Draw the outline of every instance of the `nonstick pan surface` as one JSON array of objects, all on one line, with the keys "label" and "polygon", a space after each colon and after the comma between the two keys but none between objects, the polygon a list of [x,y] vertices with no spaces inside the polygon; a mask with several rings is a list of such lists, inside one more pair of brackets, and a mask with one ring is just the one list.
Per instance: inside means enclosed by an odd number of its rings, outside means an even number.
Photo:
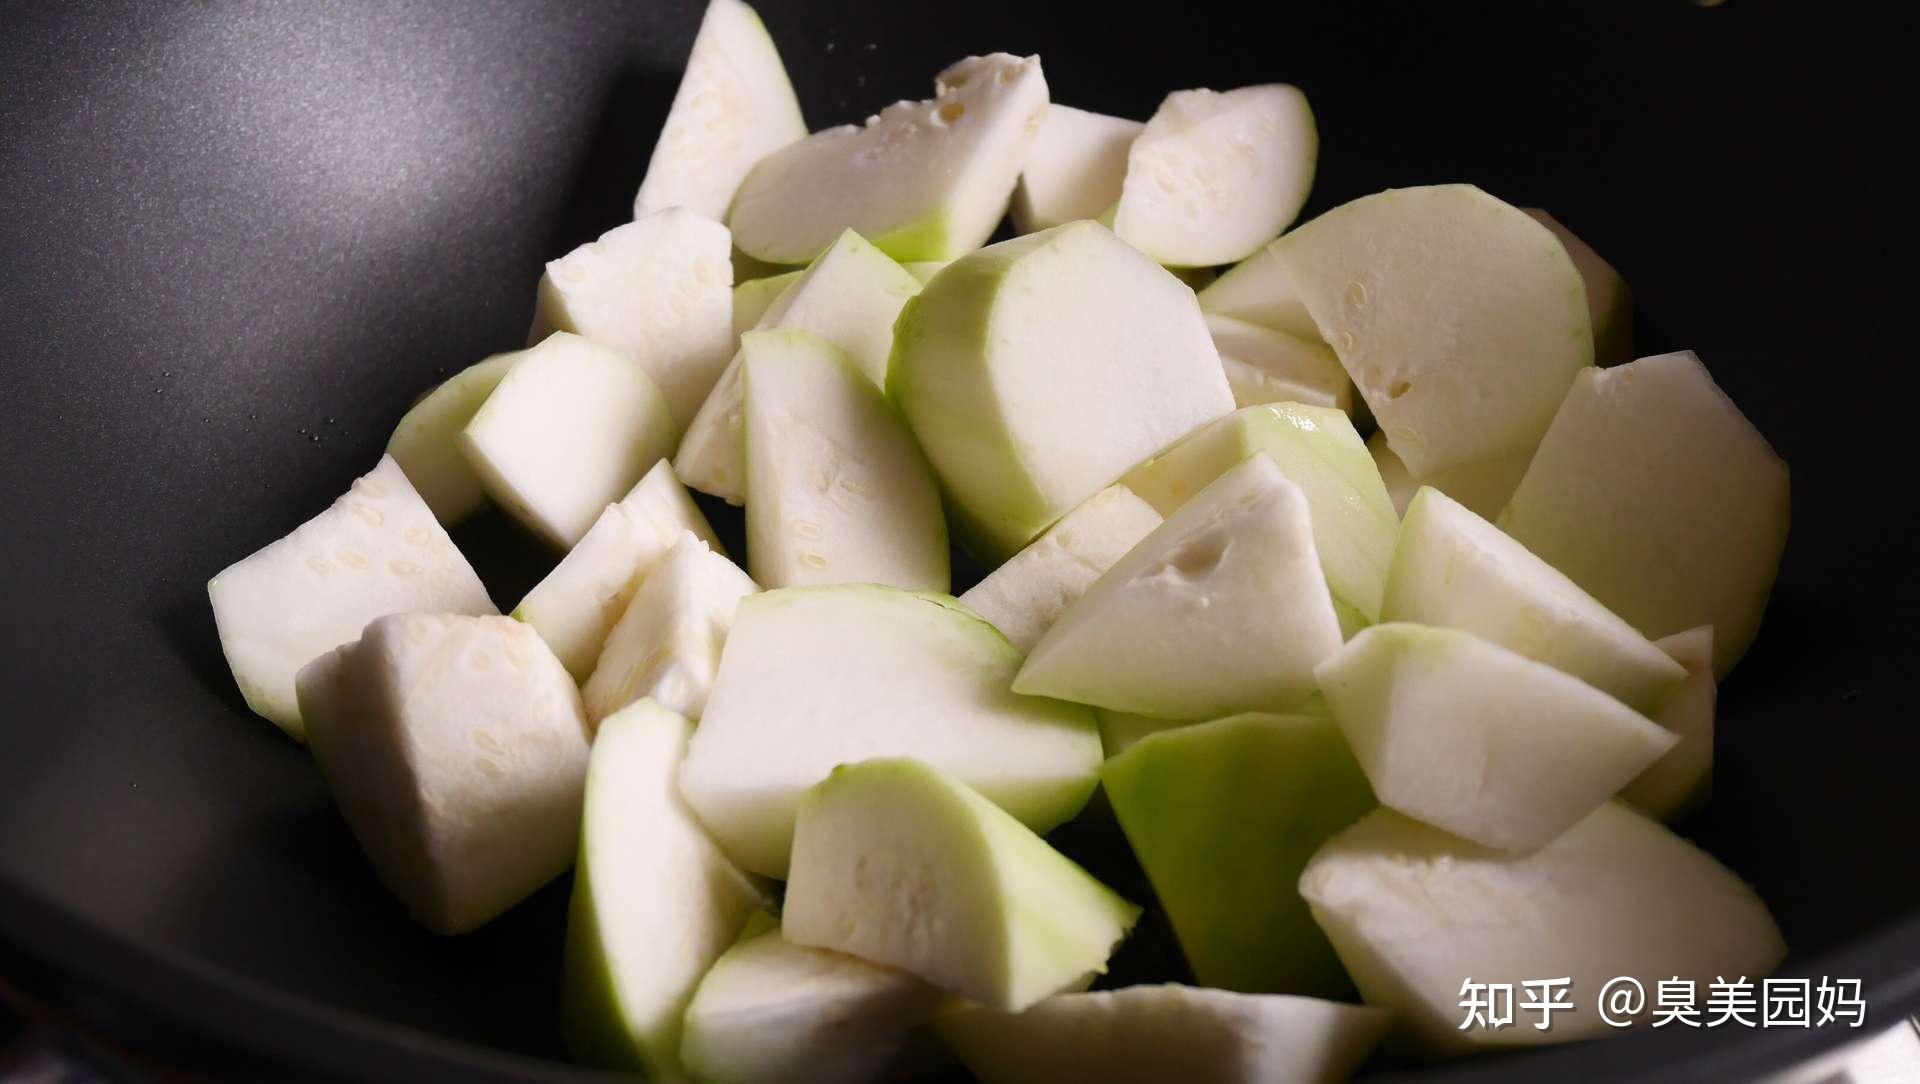
[{"label": "nonstick pan surface", "polygon": [[[694,3],[0,4],[0,605],[0,977],[30,999],[150,1057],[247,1075],[556,1079],[564,879],[475,936],[449,941],[419,931],[370,874],[303,749],[245,710],[219,652],[203,585],[210,575],[314,514],[372,463],[405,405],[439,377],[522,340],[542,262],[624,220],[699,15]],[[940,66],[971,51],[1040,52],[1057,100],[1143,118],[1168,88],[1290,80],[1312,96],[1325,142],[1311,213],[1388,185],[1469,180],[1516,204],[1548,207],[1622,269],[1638,298],[1641,353],[1692,347],[1792,465],[1797,513],[1765,633],[1723,691],[1713,805],[1682,828],[1758,887],[1794,946],[1790,973],[1864,979],[1875,1023],[1890,1024],[1920,1003],[1916,671],[1920,588],[1913,569],[1911,180],[1893,167],[1912,125],[1907,27],[1827,5],[1662,3],[1237,5],[768,3],[761,5],[815,127],[857,119],[900,97],[922,97]],[[1655,1033],[1425,1070],[1431,1080],[1745,1079],[1852,1036],[1851,1032],[1726,1029]],[[456,533],[505,606],[538,578],[544,558],[497,519]],[[1146,974],[1166,951],[1149,936],[1116,970]]]}]

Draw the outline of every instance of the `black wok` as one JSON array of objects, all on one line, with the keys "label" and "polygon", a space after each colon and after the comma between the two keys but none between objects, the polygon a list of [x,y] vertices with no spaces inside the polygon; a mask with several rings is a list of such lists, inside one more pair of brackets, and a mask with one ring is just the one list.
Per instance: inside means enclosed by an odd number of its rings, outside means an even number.
[{"label": "black wok", "polygon": [[[375,882],[302,749],[246,711],[222,662],[203,588],[210,574],[303,521],[369,467],[408,401],[440,376],[522,339],[541,262],[624,220],[698,17],[695,3],[0,4],[0,495],[0,692],[0,979],[31,1002],[152,1060],[253,1076],[573,1078],[558,1059],[557,996],[564,881],[474,936],[450,941],[420,932]],[[1325,142],[1311,213],[1385,185],[1470,180],[1515,203],[1548,207],[1620,267],[1638,295],[1642,353],[1691,346],[1794,467],[1795,528],[1764,635],[1724,690],[1714,803],[1683,829],[1758,886],[1793,944],[1790,973],[1863,979],[1875,1024],[1920,1007],[1919,740],[1911,695],[1920,610],[1911,493],[1911,408],[1895,389],[1911,360],[1911,197],[1888,148],[1908,142],[1907,26],[1871,25],[1856,10],[1809,4],[1175,4],[1153,17],[1122,4],[768,3],[762,6],[816,128],[925,93],[937,68],[969,51],[1039,51],[1059,100],[1144,117],[1168,88],[1291,80],[1313,96]],[[1858,1033],[1725,1028],[1657,1033],[1428,1069],[1427,1080],[1747,1079]],[[457,535],[506,605],[542,572],[539,555],[496,520]],[[1156,967],[1151,936],[1119,968],[1139,975]]]}]

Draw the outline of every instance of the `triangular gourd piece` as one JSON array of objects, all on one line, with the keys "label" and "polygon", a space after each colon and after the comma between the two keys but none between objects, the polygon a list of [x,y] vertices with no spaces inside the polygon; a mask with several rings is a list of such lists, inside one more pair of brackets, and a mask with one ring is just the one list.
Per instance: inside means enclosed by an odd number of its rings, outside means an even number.
[{"label": "triangular gourd piece", "polygon": [[796,944],[832,949],[911,972],[936,985],[995,1008],[1016,1012],[1104,970],[1107,958],[1141,913],[992,802],[918,760],[881,759],[841,767],[804,798],[797,823],[783,919],[783,935]]},{"label": "triangular gourd piece", "polygon": [[1243,710],[1287,711],[1314,691],[1313,667],[1339,649],[1342,633],[1315,547],[1307,498],[1268,456],[1256,454],[1223,475],[1179,509],[1101,577],[1058,620],[1031,652],[1014,683],[1015,692],[1059,698],[1115,710],[1178,719],[1209,718]]}]

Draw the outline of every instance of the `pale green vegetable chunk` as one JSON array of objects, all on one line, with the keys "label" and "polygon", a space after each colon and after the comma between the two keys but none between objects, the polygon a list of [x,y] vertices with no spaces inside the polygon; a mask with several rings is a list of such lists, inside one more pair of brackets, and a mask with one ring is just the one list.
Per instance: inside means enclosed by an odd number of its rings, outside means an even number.
[{"label": "pale green vegetable chunk", "polygon": [[488,503],[481,482],[458,445],[457,437],[516,360],[513,354],[494,355],[448,378],[415,404],[400,420],[388,442],[387,452],[399,465],[415,489],[443,525],[452,526],[481,510]]},{"label": "pale green vegetable chunk", "polygon": [[1352,383],[1333,352],[1316,338],[1308,339],[1216,314],[1207,314],[1206,320],[1238,407],[1291,402],[1337,409],[1350,414],[1353,408]]},{"label": "pale green vegetable chunk", "polygon": [[1198,292],[1198,301],[1205,313],[1227,317],[1274,329],[1310,341],[1320,341],[1320,330],[1288,276],[1285,265],[1274,251],[1281,243],[1276,240],[1232,267]]},{"label": "pale green vegetable chunk", "polygon": [[590,529],[546,577],[522,599],[511,615],[535,627],[578,682],[587,680],[607,638],[645,576],[685,532],[692,532],[716,551],[721,544],[666,460],[661,460],[619,502],[606,508]]},{"label": "pale green vegetable chunk", "polygon": [[1288,84],[1271,84],[1218,92],[1201,88],[1170,93],[1130,147],[1125,182],[1111,223],[1116,234],[1165,265],[1191,267],[1227,264],[1246,258],[1279,235],[1296,218],[1310,191],[1317,163],[1318,134],[1305,94]]},{"label": "pale green vegetable chunk", "polygon": [[1306,496],[1267,455],[1256,454],[1218,479],[1174,513],[1108,570],[1057,620],[1031,652],[1013,684],[1014,691],[1171,719],[1207,718],[1244,710],[1287,711],[1315,690],[1313,668],[1341,647],[1341,630],[1315,548]]},{"label": "pale green vegetable chunk", "polygon": [[[1300,889],[1368,1003],[1393,1010],[1393,1029],[1408,1047],[1434,1054],[1573,1041],[1620,1034],[1602,1020],[1597,1007],[1604,986],[1617,977],[1635,978],[1647,992],[1645,1009],[1652,1012],[1658,982],[1678,978],[1704,990],[1715,980],[1760,979],[1780,963],[1787,948],[1763,902],[1732,872],[1649,817],[1609,801],[1541,849],[1521,857],[1488,850],[1387,810],[1375,811],[1322,847],[1302,877]],[[1510,984],[1521,1001],[1526,981],[1566,978],[1569,1009],[1552,1011],[1551,1029],[1538,1030],[1536,1014],[1515,1014],[1516,1026],[1489,1028],[1482,1018],[1465,1030],[1462,985],[1469,978],[1475,983]]]},{"label": "pale green vegetable chunk", "polygon": [[911,261],[903,262],[901,266],[923,284],[928,282],[952,260],[937,260],[935,261]]},{"label": "pale green vegetable chunk", "polygon": [[983,245],[1002,218],[1047,106],[1048,90],[1038,57],[1019,58],[998,53],[962,59],[939,75],[933,100],[894,103],[860,126],[846,125],[822,131],[767,155],[752,168],[734,200],[727,221],[741,250],[773,264],[812,260],[844,230],[855,229],[897,260],[947,260]]},{"label": "pale green vegetable chunk", "polygon": [[414,614],[384,616],[369,624],[360,639],[320,657],[300,671],[297,688],[314,756],[344,818],[384,882],[422,925],[439,934],[460,934],[483,925],[567,869],[574,857],[587,767],[587,737],[577,689],[534,631],[506,617]]},{"label": "pale green vegetable chunk", "polygon": [[1244,408],[1200,430],[1162,454],[1128,472],[1123,482],[1164,515],[1170,515],[1223,473],[1255,454],[1266,453],[1307,496],[1317,551],[1346,634],[1378,619],[1381,596],[1399,525],[1385,487],[1351,421],[1338,410],[1291,403]]},{"label": "pale green vegetable chunk", "polygon": [[805,268],[738,283],[733,289],[733,335],[737,337],[755,328],[766,312],[774,306],[781,295],[805,274]]},{"label": "pale green vegetable chunk", "polygon": [[681,207],[715,221],[723,219],[742,181],[761,157],[808,135],[797,99],[773,41],[754,9],[739,0],[710,0],[633,207],[636,219],[668,207]]},{"label": "pale green vegetable chunk", "polygon": [[1559,239],[1524,213],[1467,184],[1390,190],[1347,203],[1287,233],[1271,250],[1291,286],[1355,383],[1395,451],[1416,477],[1525,451],[1538,444],[1578,371],[1593,362],[1592,334],[1583,281]]},{"label": "pale green vegetable chunk", "polygon": [[1634,331],[1633,305],[1630,290],[1619,272],[1591,247],[1544,209],[1528,208],[1525,212],[1548,228],[1563,244],[1581,276],[1585,287],[1594,336],[1596,365],[1608,366],[1626,363],[1634,357],[1633,341]]},{"label": "pale green vegetable chunk", "polygon": [[839,585],[770,591],[741,601],[721,659],[720,670],[680,780],[681,791],[731,857],[746,870],[777,877],[786,875],[794,821],[802,794],[840,764],[873,757],[916,757],[952,774],[1039,832],[1049,830],[1078,813],[1097,783],[1101,751],[1095,722],[1085,708],[1008,691],[1021,657],[996,629],[948,597],[872,585]]},{"label": "pale green vegetable chunk", "polygon": [[742,338],[748,490],[747,521],[749,570],[767,588],[852,582],[945,592],[950,585],[946,525],[936,482],[902,418],[845,354],[817,335],[802,331],[752,331]]},{"label": "pale green vegetable chunk", "polygon": [[687,1073],[705,1084],[757,1084],[762,1081],[803,1079],[828,1084],[860,1084],[887,1079],[890,1070],[910,1056],[916,1031],[928,1020],[945,995],[913,975],[836,952],[794,945],[782,937],[775,919],[763,914],[706,975],[687,1010],[680,1055]]},{"label": "pale green vegetable chunk", "polygon": [[1580,680],[1462,631],[1407,624],[1382,624],[1364,631],[1316,669],[1322,692],[1382,805],[1491,848],[1522,853],[1544,846],[1612,796],[1674,746],[1676,736]]},{"label": "pale green vegetable chunk", "polygon": [[958,599],[997,627],[1018,650],[1029,652],[1055,620],[1103,573],[1164,520],[1162,516],[1124,486],[1115,485],[1101,491],[1063,517],[1042,536],[975,585]]},{"label": "pale green vegetable chunk", "polygon": [[[812,332],[846,353],[858,369],[878,387],[885,383],[895,320],[908,299],[920,292],[920,281],[856,233],[848,230],[781,292],[760,317],[753,330],[784,330]],[[741,354],[737,352],[689,427],[674,462],[686,484],[737,505],[745,502],[747,468],[744,447],[745,420]]]},{"label": "pale green vegetable chunk", "polygon": [[459,436],[462,448],[493,500],[551,546],[565,552],[578,543],[607,505],[621,498],[674,447],[676,432],[667,402],[644,368],[613,350],[570,333],[557,332],[519,355],[508,373]]},{"label": "pale green vegetable chunk", "polygon": [[1231,393],[1192,292],[1097,223],[1077,222],[988,247],[948,266],[900,313],[887,383],[941,480],[960,539],[982,559],[996,563],[1018,551],[1065,513],[1115,480],[1126,470],[1233,407]]},{"label": "pale green vegetable chunk", "polygon": [[926,981],[992,1007],[1016,1012],[1105,970],[1107,958],[1136,922],[1141,910],[1115,894],[997,805],[958,781],[917,760],[879,759],[841,766],[805,796],[796,827],[781,933],[795,944],[831,949],[914,973]]},{"label": "pale green vegetable chunk", "polygon": [[742,284],[756,280],[804,270],[804,266],[799,265],[762,262],[734,247],[731,259],[733,271],[733,279],[736,285]]},{"label": "pale green vegetable chunk", "polygon": [[759,590],[745,573],[690,532],[682,532],[672,547],[645,575],[629,605],[611,630],[582,692],[588,720],[592,726],[636,700],[649,699],[669,710],[696,721],[703,713],[739,600]]},{"label": "pale green vegetable chunk", "polygon": [[548,264],[538,286],[535,314],[527,345],[534,346],[556,331],[571,332],[612,349],[645,370],[664,395],[676,426],[685,426],[716,383],[730,355],[732,339],[731,244],[725,227],[675,206],[618,227]]},{"label": "pale green vegetable chunk", "polygon": [[1404,515],[1416,492],[1424,485],[1438,489],[1483,518],[1494,521],[1505,506],[1524,475],[1531,459],[1532,449],[1494,460],[1451,467],[1424,481],[1415,479],[1400,459],[1387,444],[1384,433],[1377,431],[1367,439],[1367,446],[1398,513]]},{"label": "pale green vegetable chunk", "polygon": [[1171,924],[1198,983],[1250,993],[1282,993],[1338,998],[1351,997],[1352,985],[1328,941],[1315,924],[1296,885],[1314,851],[1378,804],[1339,727],[1326,716],[1245,714],[1148,735],[1105,763],[1102,787]]},{"label": "pale green vegetable chunk", "polygon": [[678,1075],[683,1014],[702,978],[765,901],[757,884],[729,865],[677,794],[674,779],[692,729],[686,719],[643,699],[603,721],[593,742],[567,935],[563,1008],[567,1043],[576,1057],[595,1065],[667,1078]]},{"label": "pale green vegetable chunk", "polygon": [[1744,654],[1757,632],[1787,539],[1790,515],[1789,468],[1689,351],[1647,358],[1611,369],[1587,371],[1575,383],[1499,522],[1501,527],[1648,636],[1662,638],[1705,623],[1714,627],[1715,674],[1723,678]]},{"label": "pale green vegetable chunk", "polygon": [[1193,725],[1204,720],[1172,720],[1137,714],[1096,708],[1095,713],[1101,736],[1104,755],[1110,759],[1128,750],[1145,738],[1165,731]]},{"label": "pale green vegetable chunk", "polygon": [[1708,625],[1660,639],[1659,646],[1687,669],[1685,682],[1650,717],[1680,738],[1673,749],[1622,790],[1620,797],[1669,823],[1703,806],[1711,792],[1717,686],[1712,672],[1713,630]]},{"label": "pale green vegetable chunk", "polygon": [[1457,628],[1579,678],[1643,714],[1650,714],[1678,688],[1687,673],[1679,663],[1563,575],[1499,529],[1439,491],[1428,487],[1416,494],[1403,521],[1385,590],[1381,620]]},{"label": "pale green vegetable chunk", "polygon": [[1414,480],[1405,465],[1386,442],[1384,433],[1377,431],[1366,439],[1366,447],[1373,458],[1383,484],[1386,488],[1397,515],[1403,517],[1415,494],[1421,487],[1420,483]]},{"label": "pale green vegetable chunk", "polygon": [[968,1006],[943,1015],[938,1022],[942,1035],[983,1084],[1074,1084],[1161,1084],[1177,1080],[1222,1084],[1337,1084],[1348,1079],[1387,1031],[1388,1015],[1384,1010],[1304,997],[1244,994],[1170,984],[1055,996],[1018,1015]]},{"label": "pale green vegetable chunk", "polygon": [[1128,150],[1145,126],[1140,122],[1087,111],[1052,102],[1048,107],[1014,193],[1011,214],[1016,231],[1025,234],[1084,219],[1097,219],[1119,201],[1127,172]]},{"label": "pale green vegetable chunk", "polygon": [[295,687],[296,672],[319,655],[358,638],[369,621],[388,614],[420,611],[467,614],[497,614],[484,586],[391,456],[383,456],[376,468],[358,480],[331,507],[282,538],[220,572],[207,585],[221,647],[248,706],[299,741],[305,733]]}]

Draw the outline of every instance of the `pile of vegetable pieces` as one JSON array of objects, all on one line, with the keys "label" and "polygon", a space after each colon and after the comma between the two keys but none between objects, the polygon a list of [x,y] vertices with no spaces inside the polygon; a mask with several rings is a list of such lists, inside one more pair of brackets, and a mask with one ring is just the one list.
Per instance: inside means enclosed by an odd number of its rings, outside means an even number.
[{"label": "pile of vegetable pieces", "polygon": [[[934,97],[810,135],[770,36],[740,0],[712,0],[629,223],[548,264],[527,346],[457,373],[407,412],[380,463],[327,511],[216,577],[208,586],[225,651],[247,703],[310,749],[375,870],[422,925],[452,935],[481,926],[572,866],[566,1030],[585,1061],[707,1081],[877,1079],[956,1056],[983,1080],[1343,1080],[1389,1035],[1400,1055],[1425,1056],[1611,1034],[1594,1001],[1606,979],[1760,977],[1786,950],[1768,910],[1736,876],[1663,826],[1708,797],[1716,686],[1755,637],[1788,529],[1788,470],[1691,353],[1631,359],[1631,304],[1620,276],[1555,221],[1464,185],[1387,190],[1291,227],[1311,188],[1319,143],[1306,95],[1287,85],[1173,92],[1145,124],[1054,104],[1038,58],[968,57],[939,74]],[[1110,818],[1134,851],[1197,983],[1088,990],[1142,913],[1043,838],[1073,817]],[[445,530],[491,503],[564,556],[506,618]],[[1549,1028],[1462,1026],[1461,985],[1567,977],[1573,996]],[[727,556],[687,487],[745,508],[745,567]],[[948,536],[992,572],[955,599]],[[1009,210],[1018,236],[988,245]]]}]

